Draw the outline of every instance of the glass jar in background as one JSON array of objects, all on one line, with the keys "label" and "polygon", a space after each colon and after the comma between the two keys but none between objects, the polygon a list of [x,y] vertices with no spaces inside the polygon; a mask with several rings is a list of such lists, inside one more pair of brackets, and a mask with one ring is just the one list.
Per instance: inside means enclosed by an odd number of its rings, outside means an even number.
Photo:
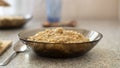
[{"label": "glass jar in background", "polygon": [[46,9],[47,15],[47,19],[49,23],[58,23],[60,21],[61,17],[61,0],[46,0]]},{"label": "glass jar in background", "polygon": [[0,6],[0,28],[8,28],[21,27],[22,26],[32,18],[32,14],[33,0],[1,0],[7,3],[5,4],[9,4],[7,6],[1,5]]}]

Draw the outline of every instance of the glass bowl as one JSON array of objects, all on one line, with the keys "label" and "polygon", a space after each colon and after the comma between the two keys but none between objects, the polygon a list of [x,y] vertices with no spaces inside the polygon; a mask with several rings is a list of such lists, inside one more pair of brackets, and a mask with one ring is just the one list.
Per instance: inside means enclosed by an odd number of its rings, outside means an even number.
[{"label": "glass bowl", "polygon": [[26,16],[0,16],[0,29],[11,29],[23,27],[28,21],[32,19],[32,16],[30,15]]},{"label": "glass bowl", "polygon": [[73,30],[77,31],[81,33],[86,37],[89,38],[90,41],[89,42],[77,43],[55,43],[41,42],[29,41],[26,39],[30,36],[32,36],[37,33],[41,31],[45,30],[45,28],[40,28],[42,29],[27,30],[19,33],[18,35],[20,40],[25,44],[38,55],[41,56],[55,58],[66,58],[75,57],[83,55],[89,51],[100,41],[103,36],[101,33],[95,31],[83,29],[75,28],[63,28],[69,30]]}]

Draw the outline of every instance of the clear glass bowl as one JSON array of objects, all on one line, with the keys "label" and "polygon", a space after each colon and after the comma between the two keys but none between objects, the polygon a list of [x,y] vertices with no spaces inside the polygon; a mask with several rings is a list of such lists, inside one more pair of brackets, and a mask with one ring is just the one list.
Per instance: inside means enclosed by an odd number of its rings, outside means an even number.
[{"label": "clear glass bowl", "polygon": [[4,0],[4,2],[6,5],[7,6],[3,5],[0,5],[0,30],[2,28],[6,29],[7,28],[15,28],[22,27],[26,22],[27,24],[28,20],[30,20],[32,17],[33,4],[34,0]]},{"label": "clear glass bowl", "polygon": [[85,37],[89,38],[90,41],[89,42],[79,43],[52,43],[42,42],[28,41],[27,39],[28,37],[33,35],[41,31],[45,30],[43,27],[42,29],[28,30],[21,32],[18,34],[20,40],[25,44],[31,48],[29,49],[31,49],[38,55],[46,57],[59,58],[66,58],[79,56],[83,55],[92,49],[101,39],[103,37],[101,33],[94,31],[84,29],[72,28],[65,28],[65,29],[78,31],[78,32],[82,33]]},{"label": "clear glass bowl", "polygon": [[56,23],[60,22],[61,16],[61,9],[62,7],[61,0],[46,0],[46,5],[47,15],[47,19],[49,23]]}]

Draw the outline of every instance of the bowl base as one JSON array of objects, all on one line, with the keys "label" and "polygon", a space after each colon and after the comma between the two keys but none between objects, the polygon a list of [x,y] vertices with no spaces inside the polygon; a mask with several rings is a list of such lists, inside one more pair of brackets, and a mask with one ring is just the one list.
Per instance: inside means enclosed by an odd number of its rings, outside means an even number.
[{"label": "bowl base", "polygon": [[49,58],[57,58],[55,59],[60,58],[73,58],[82,56],[86,53],[82,53],[80,54],[81,53],[68,54],[62,54],[58,53],[60,54],[52,53],[53,54],[49,53],[34,53],[38,56]]}]

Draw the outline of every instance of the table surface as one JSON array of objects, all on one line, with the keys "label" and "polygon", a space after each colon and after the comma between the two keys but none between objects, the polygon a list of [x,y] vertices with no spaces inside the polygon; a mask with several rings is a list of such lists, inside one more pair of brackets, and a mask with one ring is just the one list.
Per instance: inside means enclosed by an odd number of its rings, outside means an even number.
[{"label": "table surface", "polygon": [[[81,68],[79,67],[84,68],[119,68],[120,66],[120,22],[116,21],[104,20],[105,21],[93,21],[89,20],[91,21],[78,21],[78,26],[77,24],[76,28],[84,28],[86,29],[98,31],[102,33],[104,37],[103,38],[92,50],[83,56],[69,59],[55,59],[40,57],[36,56],[35,54],[30,51],[29,51],[22,53],[18,54],[7,66],[0,66],[0,68]],[[7,40],[12,40],[13,42],[13,44],[17,41],[18,41],[18,37],[17,35],[20,31],[28,29],[42,28],[41,24],[42,23],[33,21],[33,22],[28,23],[24,28],[11,30],[0,30],[0,39]],[[7,50],[1,57],[0,55],[0,62],[1,62],[13,52],[13,45],[12,46],[12,47]]]}]

